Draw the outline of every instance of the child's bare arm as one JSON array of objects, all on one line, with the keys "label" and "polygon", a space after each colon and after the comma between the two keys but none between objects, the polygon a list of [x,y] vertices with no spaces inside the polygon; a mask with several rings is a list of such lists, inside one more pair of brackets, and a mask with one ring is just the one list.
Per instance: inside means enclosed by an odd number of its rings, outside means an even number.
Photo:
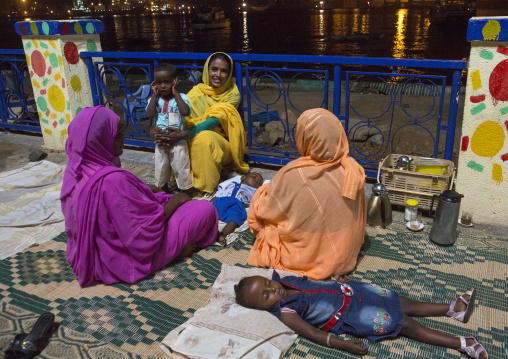
[{"label": "child's bare arm", "polygon": [[157,111],[156,109],[158,92],[157,88],[155,84],[155,80],[151,83],[152,95],[150,101],[146,109],[147,117],[151,118],[155,117],[157,115]]},{"label": "child's bare arm", "polygon": [[178,80],[179,79],[175,78],[172,87],[173,95],[177,104],[178,109],[180,114],[181,115],[185,117],[190,115],[190,109],[188,105],[184,102],[176,88],[178,84]]},{"label": "child's bare arm", "polygon": [[[324,346],[328,346],[327,341],[328,335],[329,333],[322,331],[309,324],[298,315],[293,313],[281,313],[281,321],[296,333],[316,343]],[[365,355],[368,351],[368,347],[359,345],[364,343],[360,340],[343,340],[333,335],[331,335],[328,342],[330,347],[347,351],[354,354],[361,355]]]}]

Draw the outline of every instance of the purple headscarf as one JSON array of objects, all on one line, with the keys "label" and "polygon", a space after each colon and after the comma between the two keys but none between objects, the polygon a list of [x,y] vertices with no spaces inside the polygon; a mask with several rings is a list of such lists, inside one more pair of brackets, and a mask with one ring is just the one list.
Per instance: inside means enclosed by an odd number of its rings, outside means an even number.
[{"label": "purple headscarf", "polygon": [[[62,199],[69,195],[79,181],[84,177],[87,179],[99,169],[105,166],[113,166],[120,167],[120,162],[119,158],[114,156],[114,139],[116,135],[120,118],[112,111],[103,106],[86,107],[73,119],[68,128],[69,139],[65,146],[68,157],[68,164],[65,174],[65,178],[61,193]],[[100,121],[91,121],[95,117],[104,119]]]},{"label": "purple headscarf", "polygon": [[162,192],[154,194],[146,184],[131,173],[120,168],[120,161],[114,154],[114,139],[118,130],[119,117],[112,111],[102,106],[93,108],[85,108],[75,117],[69,126],[69,135],[66,145],[66,151],[69,158],[61,193],[62,210],[66,221],[66,231],[69,237],[67,245],[67,258],[79,280],[79,284],[84,287],[100,282],[108,284],[119,282],[136,282],[172,261],[187,243],[194,242],[199,247],[204,247],[213,243],[217,235],[217,214],[212,204],[206,201],[190,201],[179,207],[169,220],[165,219],[163,205],[172,198]]}]

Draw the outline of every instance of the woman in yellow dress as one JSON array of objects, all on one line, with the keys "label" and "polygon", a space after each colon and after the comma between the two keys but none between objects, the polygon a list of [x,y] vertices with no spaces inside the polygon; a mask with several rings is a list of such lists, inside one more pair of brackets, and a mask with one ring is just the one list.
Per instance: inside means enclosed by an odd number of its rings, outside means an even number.
[{"label": "woman in yellow dress", "polygon": [[160,132],[155,128],[152,134],[158,142],[169,146],[183,139],[188,141],[190,155],[192,180],[194,188],[207,193],[213,193],[220,181],[220,174],[222,167],[228,165],[245,174],[250,170],[248,164],[244,162],[244,155],[246,151],[246,135],[242,120],[237,109],[240,103],[240,93],[232,78],[232,60],[226,53],[218,52],[211,55],[206,61],[203,72],[203,83],[196,84],[187,94],[191,107],[191,114],[185,119],[183,131],[170,128],[167,135]]}]

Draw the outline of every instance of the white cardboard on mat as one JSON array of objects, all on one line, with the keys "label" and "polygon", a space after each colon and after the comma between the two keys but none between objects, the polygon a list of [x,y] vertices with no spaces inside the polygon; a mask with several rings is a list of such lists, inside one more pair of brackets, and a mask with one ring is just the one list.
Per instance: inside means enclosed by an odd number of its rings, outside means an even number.
[{"label": "white cardboard on mat", "polygon": [[[229,358],[263,359],[282,358],[297,338],[295,333],[269,312],[244,308],[236,303],[234,291],[234,285],[245,276],[260,275],[270,279],[274,270],[258,268],[245,268],[223,264],[220,274],[213,285],[209,301],[205,306],[197,310],[189,320],[173,330],[162,340],[161,349],[173,358],[190,358],[194,359]],[[280,271],[282,276],[287,273]]]},{"label": "white cardboard on mat", "polygon": [[57,236],[65,230],[64,219],[60,202],[60,195],[65,167],[48,161],[41,161],[28,164],[18,169],[0,173],[0,259],[6,258],[30,246],[43,243]]}]

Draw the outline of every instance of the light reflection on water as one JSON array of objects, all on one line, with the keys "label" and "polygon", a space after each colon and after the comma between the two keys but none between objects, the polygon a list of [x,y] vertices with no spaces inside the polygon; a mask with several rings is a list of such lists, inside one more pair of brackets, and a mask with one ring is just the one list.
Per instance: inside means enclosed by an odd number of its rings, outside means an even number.
[{"label": "light reflection on water", "polygon": [[[236,53],[332,55],[353,56],[422,58],[433,59],[462,59],[468,57],[471,45],[466,41],[466,26],[443,28],[429,23],[427,10],[417,9],[375,9],[367,10],[351,9],[353,10],[316,11],[286,14],[269,13],[255,14],[234,13],[230,28],[217,30],[199,31],[194,30],[189,15],[153,15],[109,16],[95,17],[104,22],[104,32],[101,36],[102,47],[105,51],[168,52],[206,52],[223,51]],[[14,32],[14,20],[9,19],[6,28],[7,33],[0,38],[0,48],[22,48],[21,37]],[[351,35],[385,35],[381,37],[358,39]]]},{"label": "light reflection on water", "polygon": [[397,14],[396,33],[394,39],[392,50],[392,57],[399,58],[406,58],[405,48],[406,49],[405,41],[406,35],[407,9],[400,9]]},{"label": "light reflection on water", "polygon": [[247,12],[243,12],[242,15],[242,33],[243,37],[242,46],[242,52],[244,53],[248,53],[250,52],[249,39],[248,31],[247,18]]}]

